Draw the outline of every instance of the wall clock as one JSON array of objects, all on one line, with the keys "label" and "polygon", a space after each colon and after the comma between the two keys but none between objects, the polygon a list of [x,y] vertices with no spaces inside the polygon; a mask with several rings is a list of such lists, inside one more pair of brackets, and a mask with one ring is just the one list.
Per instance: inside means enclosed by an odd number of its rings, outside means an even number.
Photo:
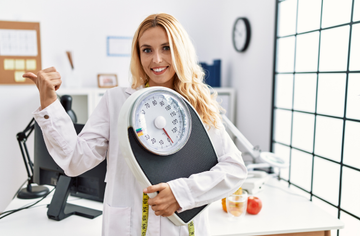
[{"label": "wall clock", "polygon": [[247,18],[243,17],[239,17],[241,18],[237,18],[234,24],[233,28],[232,37],[234,49],[238,52],[243,52],[248,48],[250,41],[251,35],[251,31],[250,24]]}]

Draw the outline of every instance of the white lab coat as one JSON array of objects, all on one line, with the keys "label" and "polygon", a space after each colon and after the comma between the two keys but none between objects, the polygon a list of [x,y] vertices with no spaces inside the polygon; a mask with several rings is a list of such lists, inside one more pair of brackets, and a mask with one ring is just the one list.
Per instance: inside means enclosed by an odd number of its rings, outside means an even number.
[{"label": "white lab coat", "polygon": [[[142,196],[143,192],[126,163],[119,148],[119,134],[117,130],[119,112],[124,102],[135,90],[117,87],[108,90],[88,120],[81,133],[77,136],[70,118],[66,113],[58,100],[44,109],[35,111],[34,116],[42,130],[47,148],[56,163],[70,176],[77,176],[94,167],[107,158],[106,190],[104,200],[103,223],[102,236],[141,236]],[[240,153],[222,125],[219,129],[211,128],[208,132],[218,156],[218,164],[209,171],[193,175],[188,178],[176,179],[168,182],[180,206],[182,211],[213,202],[230,194],[241,186],[246,177],[247,172]],[[185,236],[189,235],[187,226],[176,226],[165,217],[156,216],[149,206],[149,211],[147,236],[167,236],[178,235]],[[208,229],[207,210],[194,219],[195,236],[201,236],[211,235]]]}]

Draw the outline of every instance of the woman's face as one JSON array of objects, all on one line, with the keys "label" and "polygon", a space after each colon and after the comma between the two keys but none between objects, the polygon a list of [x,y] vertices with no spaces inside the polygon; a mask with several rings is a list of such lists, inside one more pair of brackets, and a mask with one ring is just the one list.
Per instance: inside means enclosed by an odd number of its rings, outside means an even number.
[{"label": "woman's face", "polygon": [[167,87],[173,89],[173,83],[175,71],[172,65],[172,61],[170,49],[169,42],[165,29],[159,26],[147,29],[139,39],[140,59],[144,70],[149,78],[149,86],[162,86]]}]

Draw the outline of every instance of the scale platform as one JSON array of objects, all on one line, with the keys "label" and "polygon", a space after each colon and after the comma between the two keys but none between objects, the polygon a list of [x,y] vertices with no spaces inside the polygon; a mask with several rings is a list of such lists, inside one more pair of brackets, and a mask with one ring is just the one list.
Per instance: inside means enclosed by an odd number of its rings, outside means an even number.
[{"label": "scale platform", "polygon": [[[119,117],[119,133],[122,134],[120,138],[120,146],[127,163],[138,182],[142,188],[180,178],[187,178],[194,174],[210,170],[214,166],[218,163],[217,155],[207,132],[200,118],[193,107],[183,97],[172,90],[161,87],[152,87],[144,89],[138,91],[129,97],[121,110]],[[154,153],[141,143],[142,141],[139,137],[139,127],[133,127],[136,122],[131,122],[132,113],[136,108],[139,99],[144,99],[149,102],[146,103],[146,107],[156,106],[163,100],[159,99],[155,99],[156,103],[152,101],[147,94],[143,95],[142,93],[160,92],[167,92],[171,96],[180,96],[181,101],[189,112],[189,116],[191,123],[191,128],[188,139],[185,145],[172,154],[168,155]],[[179,213],[175,212],[172,216],[168,217],[175,225],[182,225],[187,224],[207,207],[207,205],[195,208]],[[139,114],[135,119],[141,119]],[[144,134],[148,131],[141,129]],[[155,197],[150,194],[149,197]],[[141,137],[145,136],[141,133]],[[164,115],[165,119],[168,116]]]}]

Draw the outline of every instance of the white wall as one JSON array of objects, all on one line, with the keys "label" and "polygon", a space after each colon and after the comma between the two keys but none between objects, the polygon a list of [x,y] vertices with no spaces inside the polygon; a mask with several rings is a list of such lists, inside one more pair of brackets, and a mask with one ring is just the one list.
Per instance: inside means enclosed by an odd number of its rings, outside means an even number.
[{"label": "white wall", "polygon": [[[275,29],[275,20],[276,0],[263,0],[241,1],[233,0],[226,1],[227,6],[223,8],[222,15],[223,34],[222,43],[224,45],[222,57],[223,68],[222,69],[222,78],[223,86],[232,87],[236,88],[237,92],[237,126],[244,135],[254,146],[258,145],[263,151],[270,151],[271,125],[272,93],[272,83]],[[237,17],[248,17],[251,27],[251,40],[248,49],[242,53],[237,53],[233,48],[231,42],[231,30],[234,22]],[[246,155],[243,159],[251,160]]]},{"label": "white wall", "polygon": [[[196,1],[188,0],[177,1],[155,0],[150,2],[145,0],[132,1],[118,0],[64,0],[60,1],[38,0],[0,0],[0,20],[40,22],[42,55],[42,63],[43,67],[55,66],[62,76],[65,85],[71,73],[70,66],[66,57],[65,51],[69,50],[73,52],[76,73],[81,75],[83,87],[97,87],[97,73],[117,73],[119,80],[119,86],[128,86],[129,57],[106,57],[106,36],[132,36],[140,22],[149,14],[160,12],[166,12],[175,16],[183,25],[188,32],[194,43],[200,61],[210,62],[214,59],[222,59],[222,85],[236,88],[238,93],[237,100],[237,125],[252,144],[261,146],[263,150],[269,150],[272,79],[272,65],[274,32],[275,0],[229,0],[225,1],[209,0],[200,0]],[[0,137],[0,182],[2,189],[0,196],[0,212],[6,207],[20,185],[26,178],[26,173],[23,165],[19,148],[15,137],[16,133],[24,129],[31,118],[31,112],[37,108],[39,104],[35,86],[8,86],[0,85],[0,107],[1,111],[0,122],[1,126]],[[252,39],[248,50],[244,53],[239,54],[233,50],[231,38],[231,30],[236,17],[245,16],[249,18],[252,28]],[[28,145],[31,156],[33,153],[31,136]]]},{"label": "white wall", "polygon": [[[39,105],[37,91],[27,86],[0,86],[0,110],[1,112],[0,119],[0,185],[2,188],[0,195],[0,212],[5,208],[21,185],[27,178],[27,174],[16,137],[17,133],[24,130],[32,118],[32,111],[36,109]],[[34,145],[32,135],[27,142],[28,151],[32,157],[34,148],[33,147]]]}]

